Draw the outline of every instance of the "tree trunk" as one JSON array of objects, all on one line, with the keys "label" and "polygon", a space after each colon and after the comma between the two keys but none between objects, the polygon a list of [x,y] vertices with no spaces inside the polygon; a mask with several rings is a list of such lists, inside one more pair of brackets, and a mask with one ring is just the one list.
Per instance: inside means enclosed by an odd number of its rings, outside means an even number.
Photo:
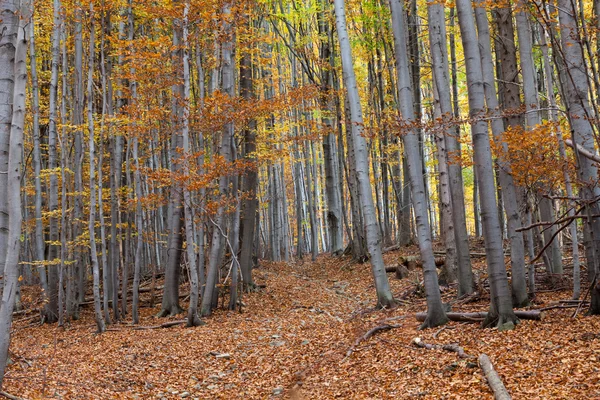
[{"label": "tree trunk", "polygon": [[433,252],[430,227],[427,214],[427,201],[425,193],[425,186],[422,174],[423,166],[419,146],[418,132],[414,127],[421,122],[414,115],[412,82],[410,78],[406,32],[406,22],[402,3],[398,0],[390,0],[390,5],[396,54],[396,64],[398,88],[398,95],[400,106],[400,117],[408,127],[407,131],[402,136],[405,154],[408,164],[412,197],[412,202],[415,215],[418,242],[422,260],[427,302],[427,320],[423,323],[422,328],[438,326],[444,324],[448,321],[443,307],[439,289],[438,279]]},{"label": "tree trunk", "polygon": [[[1,117],[8,117],[2,122],[10,121],[9,140],[6,181],[6,199],[0,199],[7,213],[8,220],[6,240],[6,253],[2,254],[5,262],[3,271],[4,285],[0,307],[0,387],[1,389],[9,355],[8,352],[11,334],[12,317],[19,278],[19,257],[22,221],[21,185],[23,141],[23,135],[26,109],[27,59],[28,36],[27,25],[31,22],[32,10],[30,1],[21,1],[19,12],[18,33],[15,41],[8,45],[4,44],[1,48],[3,53],[5,48],[15,46],[13,57],[8,59],[0,57],[0,67],[5,68],[10,68],[11,74],[4,75],[8,81],[13,83],[10,91],[12,95],[11,108],[11,113],[0,114]],[[10,16],[16,16],[17,8],[15,4],[10,4],[10,9],[5,2],[4,6],[2,24],[6,27],[8,19],[18,23]],[[0,112],[9,110],[0,108]],[[6,81],[0,81],[4,85]]]},{"label": "tree trunk", "polygon": [[358,184],[358,191],[360,196],[368,247],[377,296],[377,306],[382,307],[390,307],[395,305],[385,270],[381,249],[381,240],[378,227],[369,175],[368,153],[365,139],[362,135],[363,117],[353,65],[352,53],[346,26],[346,19],[344,5],[344,0],[334,0],[334,4],[344,79],[350,108],[351,132],[354,147],[355,167]]},{"label": "tree trunk", "polygon": [[[255,236],[257,235],[257,231],[255,223],[258,210],[258,201],[257,197],[258,185],[258,171],[256,147],[256,133],[257,125],[256,120],[252,119],[243,131],[244,145],[244,155],[251,165],[248,168],[242,182],[242,190],[245,194],[242,201],[242,223],[240,264],[243,286],[244,290],[249,291],[253,290],[254,284],[252,274]],[[240,95],[247,101],[251,101],[255,98],[254,91],[254,83],[252,55],[249,51],[244,51],[241,56],[240,63]],[[302,232],[298,231],[298,237],[300,238]]]},{"label": "tree trunk", "polygon": [[[33,153],[33,159],[35,179],[35,247],[35,261],[40,262],[45,262],[45,257],[44,250],[45,246],[44,239],[44,230],[42,216],[42,187],[40,173],[42,168],[40,138],[40,125],[39,121],[40,117],[39,106],[39,92],[36,55],[35,36],[35,24],[32,16],[30,31],[30,63],[33,122],[33,142],[34,146]],[[43,320],[48,313],[48,286],[46,268],[45,264],[40,264],[37,269],[44,298],[44,308],[42,312]]]},{"label": "tree trunk", "polygon": [[[94,131],[93,108],[93,82],[95,46],[94,41],[95,32],[94,23],[94,12],[93,2],[90,3],[90,46],[87,89],[87,111],[89,135],[89,188],[90,192],[89,213],[89,222],[88,226],[90,241],[90,255],[93,274],[93,286],[94,306],[97,329],[99,333],[105,332],[105,322],[102,315],[100,300],[100,295],[99,270],[95,232],[96,214],[96,193],[95,170],[95,144]],[[107,287],[104,287],[105,292]]]},{"label": "tree trunk", "polygon": [[492,156],[486,121],[480,119],[485,114],[485,107],[484,84],[480,51],[477,40],[477,35],[473,18],[473,8],[470,0],[457,0],[456,4],[463,46],[465,53],[466,71],[470,112],[474,158],[474,162],[479,184],[479,194],[483,231],[485,243],[488,274],[490,278],[491,304],[487,322],[491,325],[495,323],[501,329],[512,329],[518,320],[513,312],[511,298],[505,266],[501,232],[499,224]]},{"label": "tree trunk", "polygon": [[[187,323],[188,327],[198,326],[201,322],[198,316],[199,284],[198,283],[198,271],[196,265],[194,218],[194,214],[192,210],[192,197],[186,181],[182,186],[184,202],[185,227],[186,237],[186,247],[188,262],[188,268],[190,279],[190,300],[188,308]],[[185,0],[182,27],[183,65],[183,80],[184,84],[183,97],[183,113],[182,124],[183,152],[184,159],[183,164],[183,172],[186,177],[190,176],[189,157],[191,150],[189,133],[190,99],[190,71],[189,54],[188,31],[188,24],[189,2]]]},{"label": "tree trunk", "polygon": [[[590,121],[592,117],[591,109],[588,98],[589,88],[587,82],[586,71],[584,67],[583,52],[580,44],[576,18],[576,12],[573,2],[566,0],[559,0],[558,4],[562,49],[568,75],[565,86],[565,98],[572,135],[572,140],[575,147],[580,147],[592,154],[596,154],[595,147],[595,133]],[[598,281],[600,253],[600,218],[594,217],[588,219],[584,225],[584,243],[590,279],[594,284],[591,290],[591,304],[589,312],[594,315],[600,314],[600,285]],[[598,178],[597,166],[593,161],[581,156],[576,150],[577,167],[579,179],[582,183],[581,192],[583,199],[593,201],[585,211],[587,215],[598,215],[598,205],[596,201],[600,193],[600,189],[595,183]]]},{"label": "tree trunk", "polygon": [[[511,260],[513,306],[522,307],[528,304],[525,269],[525,251],[522,233],[516,231],[521,227],[517,199],[517,191],[513,180],[511,167],[508,161],[499,159],[497,161],[499,172],[499,184],[502,189],[501,191],[508,224],[508,235],[510,240]],[[484,89],[488,111],[490,115],[492,132],[495,142],[507,152],[508,148],[502,137],[504,130],[504,124],[499,111],[499,105],[495,86],[494,67],[493,63],[488,19],[486,10],[482,3],[478,2],[475,10],[478,32],[478,37],[484,83]]]}]

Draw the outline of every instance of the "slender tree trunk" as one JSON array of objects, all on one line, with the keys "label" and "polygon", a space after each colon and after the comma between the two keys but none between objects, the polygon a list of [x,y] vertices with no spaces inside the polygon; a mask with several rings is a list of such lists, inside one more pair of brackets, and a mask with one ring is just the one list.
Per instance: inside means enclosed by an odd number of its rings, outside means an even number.
[{"label": "slender tree trunk", "polygon": [[[216,292],[216,286],[218,275],[219,263],[221,256],[223,239],[226,239],[225,228],[225,208],[223,204],[220,204],[215,215],[211,220],[213,226],[213,230],[207,275],[206,286],[201,305],[201,316],[207,316],[211,315],[213,307],[213,297]],[[231,97],[233,97],[233,74],[234,64],[233,53],[234,39],[232,30],[231,11],[232,4],[228,1],[222,5],[222,14],[224,19],[222,25],[223,31],[227,38],[221,47],[223,70],[222,84],[224,92]],[[220,153],[225,163],[231,163],[232,159],[232,144],[234,127],[232,122],[228,122],[223,129],[223,134],[220,145]],[[219,177],[219,192],[221,196],[226,196],[230,193],[229,188],[229,178],[223,175]]]},{"label": "slender tree trunk", "polygon": [[[244,154],[246,158],[251,164],[243,178],[242,189],[245,195],[242,201],[242,230],[241,243],[240,266],[244,290],[251,291],[255,288],[252,276],[255,237],[257,234],[257,228],[255,224],[258,207],[257,190],[258,192],[258,171],[256,147],[256,132],[257,126],[256,122],[253,118],[243,131],[244,145]],[[241,56],[240,63],[240,86],[241,96],[247,101],[251,101],[255,98],[254,89],[253,67],[252,56],[249,51],[244,51]],[[301,233],[299,230],[298,234],[300,238]]]},{"label": "slender tree trunk", "polygon": [[[561,29],[561,41],[567,75],[565,91],[565,98],[572,135],[573,144],[587,151],[592,154],[596,154],[595,147],[595,133],[590,121],[592,114],[588,98],[589,91],[583,57],[583,52],[580,44],[574,4],[569,0],[558,0],[558,7],[559,21]],[[591,290],[591,304],[589,313],[595,315],[600,314],[600,279],[598,279],[599,272],[600,248],[600,219],[596,217],[588,218],[584,225],[584,245],[586,249],[587,264],[593,286]],[[582,183],[581,196],[584,200],[593,201],[586,208],[585,212],[589,216],[598,214],[597,198],[600,194],[600,189],[595,183],[599,177],[597,167],[593,161],[581,156],[575,151],[579,179]]]},{"label": "slender tree trunk", "polygon": [[439,289],[438,279],[433,252],[430,227],[427,214],[427,203],[422,173],[423,169],[421,155],[419,150],[418,133],[414,126],[420,122],[415,116],[413,105],[413,92],[409,69],[406,32],[406,23],[404,15],[403,4],[398,0],[390,0],[390,4],[396,55],[396,62],[398,89],[398,95],[400,106],[400,117],[407,126],[407,130],[402,136],[405,154],[408,164],[412,197],[412,202],[415,215],[418,243],[423,263],[424,280],[427,302],[427,317],[421,328],[432,327],[442,325],[448,321],[443,306]]},{"label": "slender tree trunk", "polygon": [[[528,304],[525,269],[525,250],[522,232],[516,232],[521,226],[517,200],[517,191],[513,180],[511,167],[509,162],[505,160],[497,160],[499,180],[501,191],[508,224],[508,234],[510,241],[511,256],[512,286],[513,306],[522,307]],[[487,13],[482,3],[478,2],[475,10],[478,32],[478,37],[484,85],[484,90],[488,111],[490,115],[492,132],[495,142],[507,152],[508,150],[506,143],[501,139],[504,132],[504,124],[499,111],[499,105],[495,85],[494,68],[491,49],[491,43]]]},{"label": "slender tree trunk", "polygon": [[[50,178],[48,208],[53,215],[57,212],[58,206],[58,180],[55,172],[57,167],[57,133],[58,115],[57,111],[58,101],[58,80],[60,53],[60,49],[61,27],[63,23],[61,15],[61,4],[60,0],[54,0],[53,7],[52,55],[49,101],[48,149],[48,169],[51,171]],[[55,265],[48,265],[48,296],[49,300],[47,309],[49,312],[45,319],[49,322],[56,322],[58,317],[58,267]],[[53,216],[49,218],[49,239],[52,244],[58,242],[58,225],[57,218]],[[57,259],[57,246],[53,244],[48,245],[48,254],[47,259],[51,262]]]},{"label": "slender tree trunk", "polygon": [[87,89],[87,111],[89,135],[89,187],[90,193],[89,216],[89,222],[88,227],[90,239],[90,253],[93,275],[93,291],[95,315],[98,333],[105,332],[105,322],[102,315],[100,300],[99,268],[98,261],[95,231],[96,215],[96,193],[95,170],[95,144],[94,131],[93,108],[93,83],[94,61],[95,46],[94,41],[95,32],[94,23],[94,3],[90,2],[90,46]]},{"label": "slender tree trunk", "polygon": [[[540,44],[544,65],[544,70],[546,93],[549,103],[551,120],[556,123],[558,122],[558,116],[556,100],[553,81],[554,74],[553,69],[548,52],[548,46],[546,36],[546,28],[539,26],[545,30],[540,33]],[[571,238],[571,242],[573,261],[573,299],[579,299],[581,292],[579,244],[576,220],[569,225]],[[559,127],[556,131],[559,146],[559,152],[561,159],[565,161],[565,167],[563,170],[563,176],[565,184],[565,191],[568,198],[572,199],[574,196],[571,179],[567,167],[566,161],[568,160],[562,133],[562,131]],[[574,201],[569,201],[569,207],[568,216],[572,218],[575,214],[574,208],[576,205]],[[600,4],[600,1],[596,1],[595,4]]]},{"label": "slender tree trunk", "polygon": [[[12,69],[12,79],[8,74],[3,76],[13,82],[12,88],[11,114],[0,114],[1,117],[7,117],[11,124],[9,135],[6,187],[7,191],[5,199],[0,199],[4,204],[8,219],[6,242],[6,251],[3,255],[5,263],[3,272],[4,286],[0,308],[0,388],[2,387],[5,371],[9,356],[8,352],[11,335],[12,317],[19,278],[19,258],[22,221],[21,183],[23,142],[26,105],[28,26],[31,22],[32,10],[31,3],[26,0],[21,2],[19,11],[18,30],[16,39],[12,44],[14,48],[13,58],[8,60],[0,56],[0,66]],[[17,12],[16,5],[9,4],[14,7],[7,13],[7,8],[3,9],[3,15],[9,17]],[[3,16],[2,24],[7,24]],[[0,108],[0,112],[8,110]],[[7,46],[4,42],[2,48]],[[4,80],[0,84],[6,84]]]},{"label": "slender tree trunk", "polygon": [[[30,28],[30,68],[31,80],[33,123],[33,142],[34,146],[33,153],[33,161],[35,180],[35,260],[41,263],[45,261],[44,246],[44,230],[42,216],[42,186],[40,174],[42,166],[41,158],[40,133],[39,91],[37,69],[35,38],[35,26],[33,16]],[[45,265],[41,264],[37,268],[44,299],[43,321],[48,313],[48,285]]]},{"label": "slender tree trunk", "polygon": [[486,120],[481,120],[485,112],[484,82],[481,61],[481,55],[477,40],[477,34],[473,17],[473,8],[470,0],[457,0],[456,4],[463,46],[465,53],[470,116],[473,121],[471,125],[475,167],[479,181],[482,224],[486,251],[486,258],[490,280],[491,305],[485,325],[495,324],[501,329],[513,329],[518,320],[514,314],[505,266],[501,232],[499,224],[493,166],[490,143]]},{"label": "slender tree trunk", "polygon": [[453,154],[455,159],[448,159],[448,181],[451,197],[453,232],[455,238],[458,279],[459,284],[457,293],[459,297],[465,294],[472,293],[474,289],[473,276],[470,258],[467,228],[466,224],[465,205],[460,161],[456,160],[460,153],[457,134],[458,131],[453,124],[452,107],[450,95],[450,86],[448,74],[448,56],[446,44],[445,14],[443,4],[431,3],[428,7],[429,31],[432,59],[433,76],[439,95],[439,104],[442,120],[445,126],[444,136],[445,140],[444,146],[448,154]]},{"label": "slender tree trunk", "polygon": [[362,112],[354,70],[352,55],[346,24],[344,0],[334,0],[335,13],[344,79],[350,108],[351,128],[354,149],[355,167],[364,220],[364,228],[366,232],[367,244],[371,260],[372,269],[377,295],[377,306],[382,307],[390,307],[395,305],[385,270],[381,248],[381,240],[378,227],[369,175],[368,153],[365,139],[362,135],[362,127],[363,123]]},{"label": "slender tree trunk", "polygon": [[[186,247],[188,262],[188,268],[190,279],[190,300],[187,317],[187,326],[191,327],[200,325],[200,321],[198,317],[198,304],[199,296],[198,273],[196,265],[195,241],[194,228],[194,215],[192,209],[192,200],[190,191],[187,186],[187,182],[183,182],[183,189],[186,241]],[[184,175],[188,177],[190,173],[189,162],[189,157],[191,150],[189,133],[190,99],[190,67],[189,58],[188,25],[189,3],[187,0],[184,5],[184,12],[182,26],[183,64],[183,82],[184,80],[182,131],[184,158],[183,165]]]},{"label": "slender tree trunk", "polygon": [[[519,52],[522,76],[523,76],[523,91],[526,110],[525,120],[527,129],[533,129],[542,122],[539,110],[539,98],[537,90],[536,74],[533,57],[533,51],[531,25],[527,13],[523,10],[524,4],[519,4],[520,9],[516,14],[516,20],[519,48]],[[562,274],[562,256],[560,250],[558,240],[553,240],[548,251],[548,260],[551,273]],[[540,198],[540,206],[542,211],[542,220],[546,222],[550,222],[555,220],[553,208],[549,199]],[[553,225],[544,231],[544,243],[550,241],[552,237],[556,237],[557,226]],[[538,198],[545,194],[538,190]]]},{"label": "slender tree trunk", "polygon": [[[0,70],[0,171],[8,171],[11,123],[13,108],[14,62],[17,34],[19,1],[15,0],[2,2],[2,17],[0,21]],[[4,272],[5,261],[8,243],[9,218],[8,213],[8,177],[7,173],[0,173],[0,273]]]},{"label": "slender tree trunk", "polygon": [[[165,268],[165,288],[163,295],[161,310],[158,315],[160,317],[178,315],[182,310],[179,303],[180,262],[183,238],[181,233],[182,225],[183,201],[180,188],[174,176],[181,171],[181,155],[178,150],[182,147],[182,134],[178,131],[181,120],[179,100],[182,96],[182,89],[180,84],[176,83],[173,87],[172,100],[172,123],[177,127],[171,138],[171,147],[169,157],[173,176],[170,191],[170,198],[168,208],[168,221],[169,231],[167,241],[167,258]],[[172,57],[174,65],[181,65],[179,48],[181,44],[181,23],[180,19],[175,19],[173,30],[173,48]]]}]

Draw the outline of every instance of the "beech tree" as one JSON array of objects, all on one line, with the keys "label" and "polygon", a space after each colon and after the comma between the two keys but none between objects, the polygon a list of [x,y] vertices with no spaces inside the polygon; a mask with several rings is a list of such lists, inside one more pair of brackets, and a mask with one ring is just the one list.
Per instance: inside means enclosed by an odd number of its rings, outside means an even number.
[{"label": "beech tree", "polygon": [[490,143],[488,134],[487,123],[483,118],[485,114],[485,107],[484,84],[480,51],[473,16],[473,8],[471,2],[467,0],[458,0],[456,4],[463,45],[465,53],[466,70],[474,156],[474,162],[477,173],[483,230],[485,242],[487,267],[490,280],[491,300],[490,311],[484,325],[496,325],[500,329],[513,329],[518,320],[513,312],[506,270],[504,264],[504,256],[494,181],[494,174]]},{"label": "beech tree", "polygon": [[362,135],[362,127],[363,123],[362,112],[354,70],[351,48],[346,26],[345,4],[343,0],[335,0],[334,5],[343,71],[345,85],[350,112],[350,125],[354,158],[354,166],[363,217],[367,243],[377,295],[377,306],[382,307],[391,307],[395,304],[386,274],[381,249],[381,239],[377,223],[369,174],[368,156],[365,139]]}]

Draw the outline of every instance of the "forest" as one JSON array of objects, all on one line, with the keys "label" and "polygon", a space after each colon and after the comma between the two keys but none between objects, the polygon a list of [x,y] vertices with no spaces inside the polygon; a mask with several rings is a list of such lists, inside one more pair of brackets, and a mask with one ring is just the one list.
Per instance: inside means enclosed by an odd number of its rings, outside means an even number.
[{"label": "forest", "polygon": [[0,399],[166,399],[261,398],[591,399],[600,397],[600,0],[0,0]]}]

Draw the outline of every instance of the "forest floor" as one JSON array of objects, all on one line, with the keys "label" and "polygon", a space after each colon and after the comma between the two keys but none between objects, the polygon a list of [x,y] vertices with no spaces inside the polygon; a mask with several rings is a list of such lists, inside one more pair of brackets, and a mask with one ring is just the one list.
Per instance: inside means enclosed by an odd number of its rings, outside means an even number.
[{"label": "forest floor", "polygon": [[[431,344],[458,343],[470,355],[487,354],[514,399],[600,399],[600,317],[585,317],[585,308],[573,319],[574,308],[546,310],[543,321],[522,321],[514,331],[499,332],[495,329],[481,329],[478,324],[450,322],[446,327],[420,331],[414,313],[425,310],[425,300],[412,290],[421,279],[416,269],[408,279],[398,280],[389,274],[394,295],[406,298],[397,309],[373,311],[375,294],[369,264],[355,264],[348,258],[321,256],[317,262],[263,263],[255,272],[256,282],[266,286],[261,291],[243,296],[243,313],[220,310],[205,320],[206,325],[195,328],[176,327],[136,330],[126,322],[110,326],[111,331],[96,335],[91,305],[85,308],[81,319],[70,324],[65,329],[52,325],[39,325],[35,314],[16,316],[11,352],[12,363],[6,375],[4,391],[23,398],[100,399],[118,398],[263,399],[289,398],[296,399],[362,398],[483,399],[494,398],[475,359],[461,359],[453,352],[416,348],[411,342],[416,336]],[[543,308],[570,297],[570,290],[540,292],[531,308]],[[467,304],[454,304],[453,311],[487,311],[489,296],[485,291],[480,298]],[[160,307],[159,300],[155,307],[141,308],[143,326],[156,326],[169,320],[154,318]],[[368,330],[384,324],[396,326],[355,344]],[[24,302],[34,304],[38,297],[32,289],[24,288]],[[474,259],[479,280],[485,279],[483,259]],[[388,266],[397,263],[400,251],[384,255]],[[449,289],[442,295],[447,302],[455,298],[455,290]],[[403,254],[416,252],[416,247],[402,250]]]}]

